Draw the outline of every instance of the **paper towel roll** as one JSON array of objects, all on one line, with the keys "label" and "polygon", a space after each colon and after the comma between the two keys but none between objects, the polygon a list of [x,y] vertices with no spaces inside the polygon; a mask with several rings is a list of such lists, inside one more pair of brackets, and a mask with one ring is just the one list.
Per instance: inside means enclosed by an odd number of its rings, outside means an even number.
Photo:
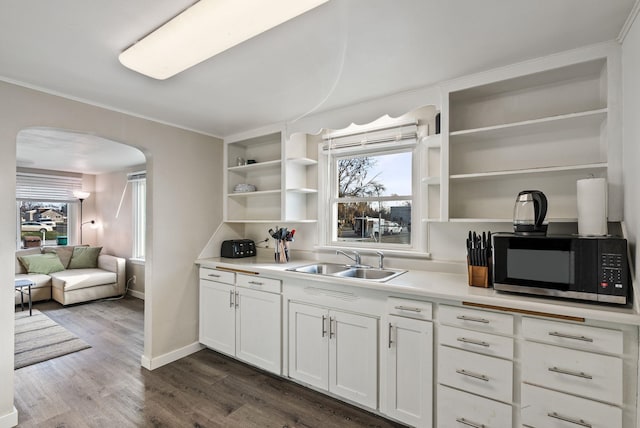
[{"label": "paper towel roll", "polygon": [[579,235],[607,235],[607,182],[605,178],[590,178],[577,181],[577,200],[578,222],[578,231]]}]

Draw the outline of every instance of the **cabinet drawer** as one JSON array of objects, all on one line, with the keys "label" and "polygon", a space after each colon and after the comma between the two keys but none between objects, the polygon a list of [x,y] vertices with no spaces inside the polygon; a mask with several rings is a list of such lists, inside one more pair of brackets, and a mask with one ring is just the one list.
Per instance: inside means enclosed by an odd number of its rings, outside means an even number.
[{"label": "cabinet drawer", "polygon": [[524,338],[590,351],[618,354],[623,354],[623,332],[618,330],[559,322],[547,320],[530,318],[525,317],[522,321],[522,330]]},{"label": "cabinet drawer", "polygon": [[512,335],[513,333],[513,319],[512,315],[467,308],[442,305],[439,308],[439,313],[438,317],[441,323],[458,327],[467,328],[485,332]]},{"label": "cabinet drawer", "polygon": [[439,329],[439,340],[440,344],[476,352],[484,354],[509,359],[513,359],[513,354],[514,350],[513,339],[509,337],[501,336],[443,325]]},{"label": "cabinet drawer", "polygon": [[219,282],[233,285],[235,281],[235,273],[214,269],[209,268],[201,267],[199,271],[200,279],[204,279]]},{"label": "cabinet drawer", "polygon": [[582,427],[601,428],[622,428],[622,412],[621,408],[558,392],[526,384],[522,384],[522,422],[524,427],[545,428],[578,428]]},{"label": "cabinet drawer", "polygon": [[279,280],[254,275],[250,275],[238,274],[237,279],[236,285],[238,286],[266,291],[276,293],[281,293],[281,281]]},{"label": "cabinet drawer", "polygon": [[536,343],[525,341],[523,349],[522,372],[522,380],[526,382],[616,404],[622,404],[623,386],[622,382],[623,366],[620,358]]},{"label": "cabinet drawer", "polygon": [[404,299],[392,297],[388,297],[387,304],[388,314],[401,316],[409,318],[421,319],[428,320],[432,320],[432,303],[428,302],[408,299]]},{"label": "cabinet drawer", "polygon": [[487,397],[508,402],[512,401],[513,362],[444,346],[440,346],[438,358],[438,374],[440,383]]},{"label": "cabinet drawer", "polygon": [[502,428],[512,426],[512,406],[507,404],[501,403],[447,387],[440,385],[438,389],[437,418],[437,428],[460,428],[467,427]]}]

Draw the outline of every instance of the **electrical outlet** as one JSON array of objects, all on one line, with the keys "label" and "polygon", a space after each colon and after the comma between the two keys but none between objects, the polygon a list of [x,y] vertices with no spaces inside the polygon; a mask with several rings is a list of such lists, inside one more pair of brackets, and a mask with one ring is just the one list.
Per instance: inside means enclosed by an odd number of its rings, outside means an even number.
[{"label": "electrical outlet", "polygon": [[132,284],[136,285],[134,284],[136,284],[136,275],[133,275],[132,278]]}]

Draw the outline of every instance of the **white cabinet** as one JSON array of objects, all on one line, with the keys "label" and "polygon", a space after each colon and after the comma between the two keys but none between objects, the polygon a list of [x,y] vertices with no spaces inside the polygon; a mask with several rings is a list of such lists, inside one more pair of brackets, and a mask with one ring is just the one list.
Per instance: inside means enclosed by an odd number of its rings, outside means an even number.
[{"label": "white cabinet", "polygon": [[507,428],[511,426],[512,416],[512,406],[494,401],[481,398],[475,395],[445,386],[441,385],[438,388],[437,425],[440,428]]},{"label": "white cabinet", "polygon": [[[274,288],[280,281],[267,278],[257,278],[251,276],[201,268],[200,281],[200,342],[210,348],[227,354],[266,370],[277,374],[281,374],[281,297],[279,288]],[[236,276],[237,286],[232,282]],[[241,284],[251,285],[250,289]],[[264,286],[267,291],[259,288]]]},{"label": "white cabinet", "polygon": [[[526,339],[523,344],[522,375],[522,421],[525,426],[536,427],[568,427],[573,426],[619,428],[630,425],[623,423],[625,403],[629,401],[629,395],[625,396],[624,331],[524,317],[522,334]],[[632,369],[633,377],[638,374]]]},{"label": "white cabinet", "polygon": [[[616,185],[619,181],[620,143],[616,133],[608,131],[611,122],[615,128],[616,120],[609,117],[618,112],[609,105],[615,105],[616,90],[612,85],[618,84],[608,71],[610,58],[604,54],[599,57],[590,56],[583,62],[553,67],[552,60],[544,71],[493,80],[484,75],[477,79],[463,79],[447,88],[448,119],[444,127],[448,169],[441,177],[448,182],[447,205],[448,217],[441,220],[460,221],[509,221],[514,200],[520,190],[534,188],[543,191],[549,200],[548,217],[550,221],[577,221],[576,180],[591,176],[609,178],[610,192],[617,193]],[[621,213],[618,197],[611,197],[608,218],[619,220]],[[507,76],[509,71],[502,70],[496,75]]]},{"label": "white cabinet", "polygon": [[524,384],[522,388],[522,419],[524,427],[537,428],[608,428],[621,427],[623,418],[621,408],[607,404],[586,399],[530,385]]},{"label": "white cabinet", "polygon": [[441,428],[470,426],[475,427],[505,427],[512,426],[512,415],[514,367],[514,317],[508,314],[446,305],[440,305],[438,313],[439,327],[438,368],[437,426]]},{"label": "white cabinet", "polygon": [[378,335],[377,322],[375,318],[317,306],[291,302],[289,306],[289,376],[320,389],[324,389],[359,404],[372,408],[377,408],[377,376],[378,364],[377,351]]},{"label": "white cabinet", "polygon": [[384,413],[398,420],[417,427],[431,427],[433,418],[433,324],[428,321],[403,317],[395,315],[389,315],[386,345],[387,356],[386,371],[386,404]]},{"label": "white cabinet", "polygon": [[200,279],[200,296],[199,311],[200,317],[199,332],[199,338],[200,342],[208,347],[230,355],[235,355],[235,317],[234,294],[234,286],[213,281]]}]

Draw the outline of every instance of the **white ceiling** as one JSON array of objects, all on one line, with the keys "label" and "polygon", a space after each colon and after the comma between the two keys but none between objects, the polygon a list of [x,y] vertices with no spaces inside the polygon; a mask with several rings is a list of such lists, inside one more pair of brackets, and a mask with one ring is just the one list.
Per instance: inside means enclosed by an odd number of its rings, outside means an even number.
[{"label": "white ceiling", "polygon": [[616,38],[632,8],[633,0],[334,0],[169,79],[159,82],[122,67],[117,58],[122,50],[191,4],[194,0],[120,0],[98,1],[62,0],[0,1],[0,78],[136,115],[221,137],[269,124],[292,120],[306,114],[336,108],[539,56]]}]

